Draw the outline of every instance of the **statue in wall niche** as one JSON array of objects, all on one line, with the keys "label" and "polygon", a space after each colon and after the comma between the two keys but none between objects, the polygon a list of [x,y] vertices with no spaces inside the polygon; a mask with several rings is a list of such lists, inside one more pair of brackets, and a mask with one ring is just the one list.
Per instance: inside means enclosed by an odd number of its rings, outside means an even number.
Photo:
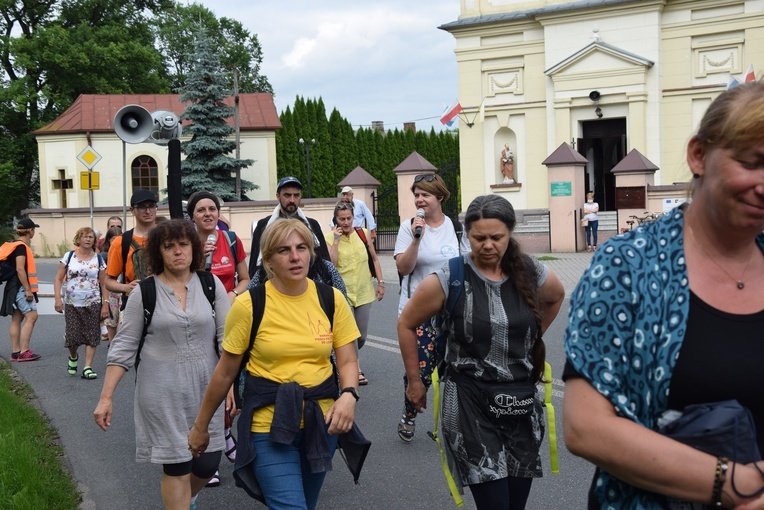
[{"label": "statue in wall niche", "polygon": [[503,176],[503,180],[502,184],[513,184],[515,183],[513,171],[514,162],[513,155],[512,151],[510,150],[509,143],[505,143],[504,147],[501,152],[500,158],[500,162],[501,172]]}]

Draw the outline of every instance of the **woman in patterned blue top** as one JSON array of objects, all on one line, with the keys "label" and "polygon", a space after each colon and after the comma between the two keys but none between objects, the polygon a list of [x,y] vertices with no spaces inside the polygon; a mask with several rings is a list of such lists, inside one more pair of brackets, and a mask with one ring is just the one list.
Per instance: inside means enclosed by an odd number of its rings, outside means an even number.
[{"label": "woman in patterned blue top", "polygon": [[764,448],[764,401],[761,397],[764,375],[760,366],[764,353],[764,163],[764,83],[752,82],[723,92],[708,109],[687,148],[687,163],[693,175],[690,204],[609,241],[597,251],[572,296],[565,344],[567,358],[564,409],[565,440],[568,449],[598,465],[589,500],[589,509],[635,509],[694,508],[687,503],[733,508],[764,508],[764,497],[757,493],[764,481],[753,465],[736,465],[658,434],[659,421],[668,410],[682,411],[688,405],[735,399],[751,410],[757,426],[759,449]]},{"label": "woman in patterned blue top", "polygon": [[[466,211],[465,226],[472,252],[463,256],[464,270],[463,289],[445,326],[451,331],[446,341],[445,368],[441,381],[442,399],[441,416],[443,445],[454,480],[460,486],[469,486],[478,509],[516,510],[525,508],[533,478],[542,476],[539,449],[543,437],[542,402],[536,391],[536,383],[542,380],[546,349],[541,336],[557,315],[564,296],[564,288],[554,273],[536,260],[523,254],[512,234],[515,224],[514,210],[508,200],[496,195],[486,195],[475,198]],[[423,321],[439,312],[443,307],[450,289],[449,263],[423,280],[405,306],[399,320],[398,337],[409,383],[406,395],[419,412],[426,407],[426,386],[418,375],[420,366],[417,343],[417,328]],[[517,386],[526,388],[520,399],[526,409],[520,410],[509,404],[496,413],[492,397],[517,396]]]}]

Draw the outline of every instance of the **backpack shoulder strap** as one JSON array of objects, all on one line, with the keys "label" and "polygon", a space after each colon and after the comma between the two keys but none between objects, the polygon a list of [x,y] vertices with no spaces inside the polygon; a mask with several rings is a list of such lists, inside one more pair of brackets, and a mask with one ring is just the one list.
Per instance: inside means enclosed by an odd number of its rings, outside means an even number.
[{"label": "backpack shoulder strap", "polygon": [[144,321],[142,333],[137,350],[135,364],[136,376],[137,378],[137,370],[140,363],[140,355],[147,333],[148,328],[152,320],[156,302],[156,283],[153,277],[149,277],[140,281],[139,283],[143,304],[143,311]]},{"label": "backpack shoulder strap", "polygon": [[334,288],[328,285],[318,282],[314,282],[316,286],[320,305],[322,309],[328,318],[330,326],[333,328],[334,309],[335,308],[334,297]]},{"label": "backpack shoulder strap", "polygon": [[453,224],[455,231],[457,239],[458,248],[458,252],[461,256],[462,253],[461,250],[461,243],[463,235],[463,226],[461,222],[457,219],[452,219]]},{"label": "backpack shoulder strap", "polygon": [[230,251],[232,255],[234,263],[234,269],[238,263],[238,259],[236,250],[237,246],[236,234],[232,231],[228,230],[229,231],[222,231],[224,234],[228,243]]},{"label": "backpack shoulder strap", "polygon": [[[197,270],[196,272],[199,277],[203,291],[212,309],[212,318],[214,322],[216,315],[215,307],[216,295],[216,286],[214,276],[212,273],[204,270]],[[217,339],[215,337],[214,342],[214,346],[216,354],[219,359],[220,355]]]},{"label": "backpack shoulder strap", "polygon": [[464,260],[462,256],[449,259],[449,289],[445,304],[445,309],[450,317],[452,316],[463,289],[464,275]]},{"label": "backpack shoulder strap", "polygon": [[129,248],[133,240],[133,228],[124,232],[121,237],[122,239],[122,260],[123,268],[122,270],[123,282],[125,277]]},{"label": "backpack shoulder strap", "polygon": [[241,365],[245,365],[248,358],[248,354],[252,350],[257,333],[264,313],[266,297],[265,285],[264,283],[260,285],[252,287],[249,291],[252,303],[252,309],[253,317],[248,348],[244,355]]}]

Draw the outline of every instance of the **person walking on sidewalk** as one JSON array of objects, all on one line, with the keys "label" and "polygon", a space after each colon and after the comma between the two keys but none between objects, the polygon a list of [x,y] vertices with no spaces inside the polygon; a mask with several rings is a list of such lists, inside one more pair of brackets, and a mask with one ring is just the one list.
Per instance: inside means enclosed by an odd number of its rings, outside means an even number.
[{"label": "person walking on sidewalk", "polygon": [[41,356],[30,349],[31,337],[38,315],[37,309],[38,295],[38,281],[35,260],[30,245],[31,241],[39,225],[29,218],[24,218],[18,222],[16,229],[18,240],[6,242],[0,249],[0,261],[10,271],[15,270],[6,283],[0,316],[12,316],[9,332],[12,348],[11,361],[23,362],[39,360]]},{"label": "person walking on sidewalk", "polygon": [[[108,292],[105,287],[105,272],[106,266],[100,254],[95,252],[96,234],[90,227],[82,227],[76,232],[73,242],[76,248],[62,257],[54,283],[54,310],[65,315],[65,346],[69,351],[67,370],[69,375],[76,375],[79,357],[78,350],[81,345],[85,345],[85,364],[81,377],[85,379],[97,379],[97,374],[91,369],[96,350],[100,342],[100,321],[108,317],[109,313]],[[64,281],[66,282],[64,300],[61,292]]]}]

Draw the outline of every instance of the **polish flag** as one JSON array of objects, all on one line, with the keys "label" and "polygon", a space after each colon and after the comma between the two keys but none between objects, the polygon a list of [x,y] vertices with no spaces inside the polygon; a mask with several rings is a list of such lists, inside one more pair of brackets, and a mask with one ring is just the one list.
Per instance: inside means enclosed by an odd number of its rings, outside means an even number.
[{"label": "polish flag", "polygon": [[446,111],[446,113],[441,117],[440,122],[444,125],[448,124],[449,122],[453,121],[462,110],[462,107],[458,101],[457,101],[455,105]]},{"label": "polish flag", "polygon": [[748,83],[755,80],[755,76],[754,69],[753,65],[751,64],[748,69],[743,78],[743,83]]}]

